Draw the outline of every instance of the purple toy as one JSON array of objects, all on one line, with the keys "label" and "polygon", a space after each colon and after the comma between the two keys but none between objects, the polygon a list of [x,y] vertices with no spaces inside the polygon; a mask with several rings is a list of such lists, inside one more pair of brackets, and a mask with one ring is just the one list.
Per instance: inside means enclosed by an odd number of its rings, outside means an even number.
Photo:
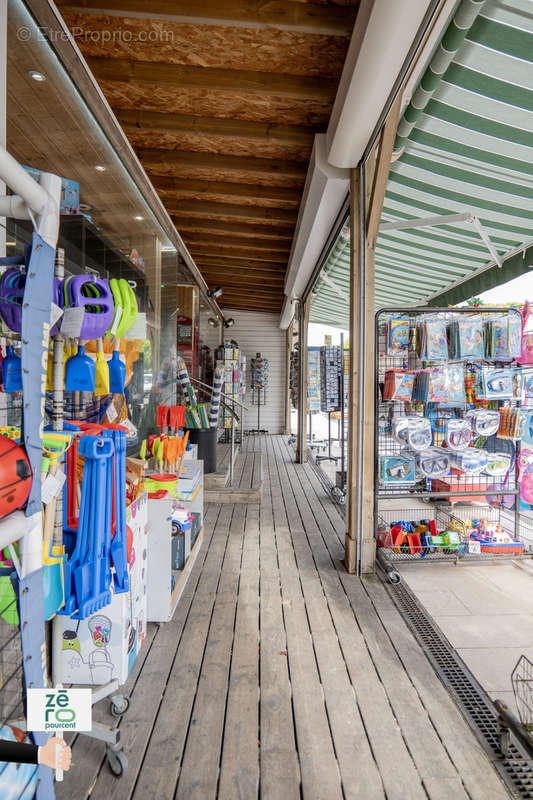
[{"label": "purple toy", "polygon": [[[104,336],[112,322],[114,311],[113,297],[108,280],[89,276],[77,275],[66,279],[66,284],[69,307],[83,307],[85,312],[79,339],[84,340],[94,340]],[[65,288],[65,280],[63,286],[63,293]]]},{"label": "purple toy", "polygon": [[22,326],[22,303],[24,292],[26,278],[26,274],[17,267],[9,267],[2,275],[0,282],[0,313],[4,321],[13,332],[20,333]]},{"label": "purple toy", "polygon": [[[61,289],[62,285],[62,281],[58,278],[54,276],[53,283],[53,290],[52,300],[55,304],[61,308],[63,308],[63,300],[62,302],[63,295]],[[59,330],[59,323],[55,324],[50,332],[50,336],[53,336],[57,334]]]}]

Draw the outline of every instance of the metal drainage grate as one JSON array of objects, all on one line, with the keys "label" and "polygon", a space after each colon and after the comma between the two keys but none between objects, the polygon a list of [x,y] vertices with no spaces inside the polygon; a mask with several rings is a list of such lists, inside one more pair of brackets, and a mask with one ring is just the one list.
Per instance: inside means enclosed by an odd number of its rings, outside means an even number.
[{"label": "metal drainage grate", "polygon": [[511,758],[504,758],[500,749],[498,717],[490,699],[445,638],[435,627],[430,617],[425,613],[412,593],[403,583],[388,585],[388,589],[407,624],[424,650],[440,679],[452,694],[481,744],[504,781],[515,797],[533,799],[533,760],[527,759],[515,745],[511,744],[509,751]]}]

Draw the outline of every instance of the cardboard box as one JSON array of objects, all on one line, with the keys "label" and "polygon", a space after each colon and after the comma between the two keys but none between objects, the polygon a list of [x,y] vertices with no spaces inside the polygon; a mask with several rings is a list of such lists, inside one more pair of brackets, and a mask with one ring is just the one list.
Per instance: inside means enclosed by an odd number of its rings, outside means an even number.
[{"label": "cardboard box", "polygon": [[130,563],[130,592],[112,595],[112,603],[85,620],[78,620],[58,615],[56,624],[62,625],[62,644],[61,657],[63,682],[86,685],[102,685],[115,678],[124,684],[144,641],[146,633],[147,609],[146,582],[147,574],[147,494],[145,493],[127,508],[127,523],[133,533],[133,545]]}]

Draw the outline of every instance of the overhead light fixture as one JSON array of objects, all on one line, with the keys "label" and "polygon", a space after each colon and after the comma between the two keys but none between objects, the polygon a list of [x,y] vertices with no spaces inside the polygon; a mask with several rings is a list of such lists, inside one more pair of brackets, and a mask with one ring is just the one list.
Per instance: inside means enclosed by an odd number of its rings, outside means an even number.
[{"label": "overhead light fixture", "polygon": [[209,317],[208,320],[208,324],[213,327],[217,327],[218,325],[219,324],[217,319],[213,317]]},{"label": "overhead light fixture", "polygon": [[145,218],[143,216],[139,215],[135,215],[134,218],[137,221],[141,221]]},{"label": "overhead light fixture", "polygon": [[213,290],[209,290],[207,293],[208,297],[213,298],[211,299],[216,299],[222,295],[223,291],[222,287],[218,286]]},{"label": "overhead light fixture", "polygon": [[34,81],[38,82],[42,82],[46,81],[46,76],[42,73],[36,70],[30,70],[29,69],[28,74]]},{"label": "overhead light fixture", "polygon": [[225,328],[229,328],[233,326],[235,323],[235,322],[233,318],[229,318],[224,320],[224,326]]},{"label": "overhead light fixture", "polygon": [[99,165],[95,165],[95,170],[99,172],[105,172],[107,168],[103,165],[97,164]]},{"label": "overhead light fixture", "polygon": [[80,211],[87,212],[92,210],[92,206],[88,204],[80,203],[79,206]]},{"label": "overhead light fixture", "polygon": [[12,246],[16,246],[16,242],[14,241],[6,241],[5,244],[5,246],[11,247]]}]

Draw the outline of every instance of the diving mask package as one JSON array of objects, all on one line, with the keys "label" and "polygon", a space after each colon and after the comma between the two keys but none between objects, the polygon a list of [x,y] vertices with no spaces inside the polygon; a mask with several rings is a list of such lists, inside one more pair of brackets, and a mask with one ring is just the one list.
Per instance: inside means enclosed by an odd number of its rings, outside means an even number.
[{"label": "diving mask package", "polygon": [[469,447],[459,452],[454,452],[452,456],[452,464],[466,475],[478,475],[484,471],[488,463],[489,455],[485,450],[473,447]]},{"label": "diving mask package", "polygon": [[380,458],[380,477],[383,483],[388,484],[412,484],[416,482],[415,469],[415,460],[413,455],[404,455],[386,456],[382,455]]},{"label": "diving mask package", "polygon": [[480,381],[478,395],[480,398],[488,400],[499,399],[513,399],[513,369],[507,367],[503,368],[483,367],[479,375]]},{"label": "diving mask package", "polygon": [[498,432],[500,425],[500,411],[496,410],[482,409],[474,409],[467,412],[465,419],[468,420],[474,433],[481,436],[491,436]]},{"label": "diving mask package", "polygon": [[509,361],[513,359],[519,359],[521,354],[521,349],[522,327],[521,318],[518,312],[509,312],[509,313],[487,321],[485,324],[485,352],[487,357],[500,361]]},{"label": "diving mask package", "polygon": [[430,420],[424,417],[416,416],[406,416],[397,418],[393,420],[393,430],[394,436],[397,441],[413,450],[418,451],[427,449],[432,444],[432,433]]},{"label": "diving mask package", "polygon": [[461,451],[466,449],[470,444],[472,432],[469,421],[465,419],[450,419],[446,421],[445,434],[445,442],[450,450],[455,451]]},{"label": "diving mask package", "polygon": [[437,478],[448,474],[450,469],[450,457],[448,452],[444,449],[440,447],[431,447],[416,454],[416,464],[417,468],[422,475],[429,478]]},{"label": "diving mask package", "polygon": [[491,477],[506,477],[511,468],[512,460],[508,453],[488,453],[488,458],[487,463],[483,470],[485,474]]},{"label": "diving mask package", "polygon": [[462,363],[458,363],[419,371],[417,376],[414,399],[422,402],[433,403],[445,403],[459,405],[464,405],[466,401],[464,378],[464,367]]}]

